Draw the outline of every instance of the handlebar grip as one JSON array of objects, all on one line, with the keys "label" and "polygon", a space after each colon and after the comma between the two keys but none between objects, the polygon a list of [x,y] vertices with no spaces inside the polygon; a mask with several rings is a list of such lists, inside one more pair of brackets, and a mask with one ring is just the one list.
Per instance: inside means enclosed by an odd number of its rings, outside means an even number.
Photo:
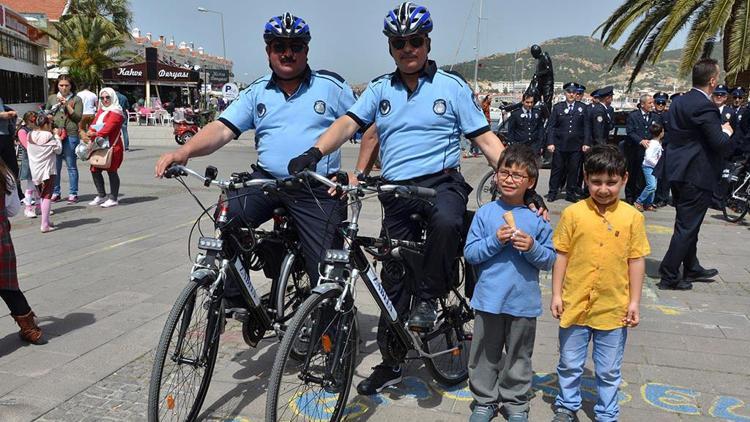
[{"label": "handlebar grip", "polygon": [[184,176],[187,174],[186,173],[180,165],[173,164],[169,168],[168,167],[164,173],[164,177],[167,178],[173,178],[179,176]]},{"label": "handlebar grip", "polygon": [[426,188],[417,186],[409,186],[411,193],[416,196],[420,197],[424,199],[431,199],[436,197],[436,190],[430,188]]}]

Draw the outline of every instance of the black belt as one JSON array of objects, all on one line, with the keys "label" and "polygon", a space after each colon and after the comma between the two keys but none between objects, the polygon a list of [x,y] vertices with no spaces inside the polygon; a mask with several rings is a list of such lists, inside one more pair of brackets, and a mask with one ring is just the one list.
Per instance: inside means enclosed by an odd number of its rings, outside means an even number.
[{"label": "black belt", "polygon": [[459,168],[447,168],[435,173],[416,177],[415,178],[397,181],[388,181],[389,183],[398,184],[414,184],[419,183],[434,177],[450,174],[459,173]]}]

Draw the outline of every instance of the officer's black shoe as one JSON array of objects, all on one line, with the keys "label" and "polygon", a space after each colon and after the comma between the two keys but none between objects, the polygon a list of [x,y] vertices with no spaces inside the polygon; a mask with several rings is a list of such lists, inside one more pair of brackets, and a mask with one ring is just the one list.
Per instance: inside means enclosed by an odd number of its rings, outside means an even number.
[{"label": "officer's black shoe", "polygon": [[555,193],[550,192],[546,197],[546,201],[549,202],[554,202],[557,198],[557,194]]},{"label": "officer's black shoe", "polygon": [[719,273],[717,269],[705,269],[695,272],[685,272],[684,277],[685,282],[712,282],[714,277],[716,277]]},{"label": "officer's black shoe", "polygon": [[688,282],[684,280],[681,280],[675,283],[665,281],[663,278],[656,286],[661,290],[690,290],[693,288],[692,283]]},{"label": "officer's black shoe", "polygon": [[578,202],[579,199],[577,195],[573,194],[574,195],[566,195],[565,200],[573,203]]},{"label": "officer's black shoe", "polygon": [[420,300],[414,308],[412,309],[408,323],[409,329],[413,331],[428,332],[433,328],[437,317],[436,304],[435,299],[431,300]]},{"label": "officer's black shoe", "polygon": [[396,385],[402,381],[402,370],[400,366],[394,368],[394,367],[383,364],[380,364],[372,368],[373,370],[372,374],[357,385],[357,392],[362,395],[373,395],[378,393],[388,386]]}]

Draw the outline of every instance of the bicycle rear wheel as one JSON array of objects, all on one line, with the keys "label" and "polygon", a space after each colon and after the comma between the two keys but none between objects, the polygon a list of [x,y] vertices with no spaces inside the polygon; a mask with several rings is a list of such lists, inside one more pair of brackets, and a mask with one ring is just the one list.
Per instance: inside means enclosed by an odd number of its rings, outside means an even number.
[{"label": "bicycle rear wheel", "polygon": [[[724,202],[723,213],[725,219],[730,222],[735,223],[741,220],[748,213],[748,201],[747,188],[743,186],[745,177],[742,173],[741,179],[730,183],[727,192],[727,198]],[[735,192],[739,187],[739,191]]]},{"label": "bicycle rear wheel", "polygon": [[468,378],[468,363],[472,340],[474,315],[467,301],[461,294],[466,283],[465,274],[465,262],[459,257],[457,263],[458,281],[454,283],[446,297],[439,299],[439,312],[435,330],[423,337],[423,348],[428,353],[437,353],[450,350],[452,351],[431,358],[424,359],[426,366],[436,381],[443,385],[450,386],[463,382]]},{"label": "bicycle rear wheel", "polygon": [[[322,294],[314,293],[303,303],[292,320],[277,352],[270,377],[266,411],[266,421],[339,421],[345,414],[345,408],[352,381],[355,365],[358,336],[356,320],[356,308],[352,307],[348,312],[336,312],[334,308],[339,291],[331,290]],[[297,341],[306,329],[308,342],[303,359],[299,360],[294,355]]]},{"label": "bicycle rear wheel", "polygon": [[208,285],[190,282],[181,292],[172,309],[162,332],[155,356],[152,371],[149,391],[148,418],[149,422],[164,421],[192,421],[196,420],[208,390],[218,351],[220,331],[223,324],[223,306],[220,301],[212,302],[208,289]]},{"label": "bicycle rear wheel", "polygon": [[476,193],[476,199],[477,207],[480,207],[484,204],[496,200],[498,196],[497,188],[495,182],[495,177],[494,179],[495,172],[491,168],[488,173],[484,175],[479,184]]}]

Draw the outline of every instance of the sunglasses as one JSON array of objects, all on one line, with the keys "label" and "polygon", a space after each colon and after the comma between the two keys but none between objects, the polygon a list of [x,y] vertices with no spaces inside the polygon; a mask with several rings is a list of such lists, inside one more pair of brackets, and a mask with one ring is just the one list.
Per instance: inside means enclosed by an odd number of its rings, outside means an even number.
[{"label": "sunglasses", "polygon": [[390,44],[394,49],[399,50],[403,49],[406,45],[407,41],[413,48],[419,48],[423,46],[425,42],[425,37],[414,37],[406,39],[402,38],[394,38],[390,40]]},{"label": "sunglasses", "polygon": [[303,43],[290,43],[276,42],[271,45],[272,50],[276,53],[283,53],[289,49],[294,53],[299,53],[303,51],[306,45]]},{"label": "sunglasses", "polygon": [[108,96],[100,96],[99,99],[104,100],[108,100],[112,97]]}]

